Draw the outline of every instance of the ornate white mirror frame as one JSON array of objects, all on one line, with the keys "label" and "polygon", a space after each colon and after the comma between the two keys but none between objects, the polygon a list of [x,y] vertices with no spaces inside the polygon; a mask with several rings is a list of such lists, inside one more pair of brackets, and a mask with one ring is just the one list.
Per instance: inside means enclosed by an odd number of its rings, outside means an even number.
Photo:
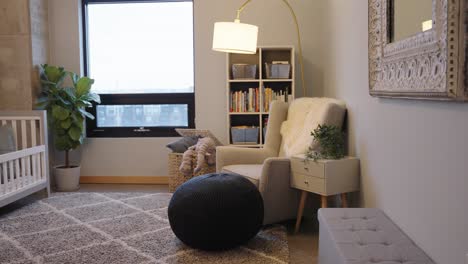
[{"label": "ornate white mirror frame", "polygon": [[466,57],[467,40],[466,35],[466,14],[468,9],[466,0],[433,0],[433,28],[397,42],[391,42],[390,29],[391,21],[390,14],[391,0],[369,0],[369,83],[370,95],[380,97],[437,100],[454,100],[463,101],[468,100],[468,91],[465,78],[467,76]]}]

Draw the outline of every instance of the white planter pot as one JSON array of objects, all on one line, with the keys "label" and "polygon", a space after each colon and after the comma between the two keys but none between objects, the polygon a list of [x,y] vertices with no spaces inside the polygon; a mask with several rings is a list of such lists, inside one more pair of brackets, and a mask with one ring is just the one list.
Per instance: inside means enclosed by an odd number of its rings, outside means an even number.
[{"label": "white planter pot", "polygon": [[80,188],[79,184],[80,176],[80,166],[75,166],[71,168],[63,168],[63,166],[58,166],[54,167],[55,171],[55,178],[56,186],[58,191],[75,191],[79,189]]}]

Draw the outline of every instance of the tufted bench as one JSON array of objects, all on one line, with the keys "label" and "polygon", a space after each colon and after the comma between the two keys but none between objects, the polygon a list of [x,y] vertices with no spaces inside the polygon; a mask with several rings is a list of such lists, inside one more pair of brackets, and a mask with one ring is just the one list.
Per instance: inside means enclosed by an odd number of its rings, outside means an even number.
[{"label": "tufted bench", "polygon": [[318,217],[320,225],[319,234],[319,264],[370,264],[374,263],[387,264],[434,264],[434,262],[401,231],[383,212],[378,209],[366,208],[324,208],[319,210]]}]

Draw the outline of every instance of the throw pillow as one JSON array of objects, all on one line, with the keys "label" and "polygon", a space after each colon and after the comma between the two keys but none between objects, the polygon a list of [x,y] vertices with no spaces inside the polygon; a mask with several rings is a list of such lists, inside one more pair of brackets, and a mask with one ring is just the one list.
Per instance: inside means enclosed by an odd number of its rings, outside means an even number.
[{"label": "throw pillow", "polygon": [[196,144],[198,140],[201,137],[197,136],[186,136],[188,137],[184,137],[174,142],[167,144],[166,147],[167,147],[173,151],[175,153],[183,153],[190,147]]},{"label": "throw pillow", "polygon": [[13,129],[9,126],[5,125],[1,126],[0,127],[0,154],[4,154],[10,152],[17,151],[16,146],[15,137]]}]

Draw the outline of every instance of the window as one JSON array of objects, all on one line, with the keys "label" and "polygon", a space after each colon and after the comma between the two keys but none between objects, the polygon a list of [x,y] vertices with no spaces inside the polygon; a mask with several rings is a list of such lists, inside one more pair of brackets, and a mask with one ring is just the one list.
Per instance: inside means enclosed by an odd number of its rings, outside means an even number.
[{"label": "window", "polygon": [[137,137],[176,136],[175,128],[194,128],[194,65],[193,42],[193,2],[186,0],[154,0],[150,1],[132,0],[83,0],[83,6],[85,65],[85,74],[96,80],[92,89],[101,95],[101,104],[93,106],[92,113],[96,116],[96,120],[88,120],[87,131],[89,137]]}]

